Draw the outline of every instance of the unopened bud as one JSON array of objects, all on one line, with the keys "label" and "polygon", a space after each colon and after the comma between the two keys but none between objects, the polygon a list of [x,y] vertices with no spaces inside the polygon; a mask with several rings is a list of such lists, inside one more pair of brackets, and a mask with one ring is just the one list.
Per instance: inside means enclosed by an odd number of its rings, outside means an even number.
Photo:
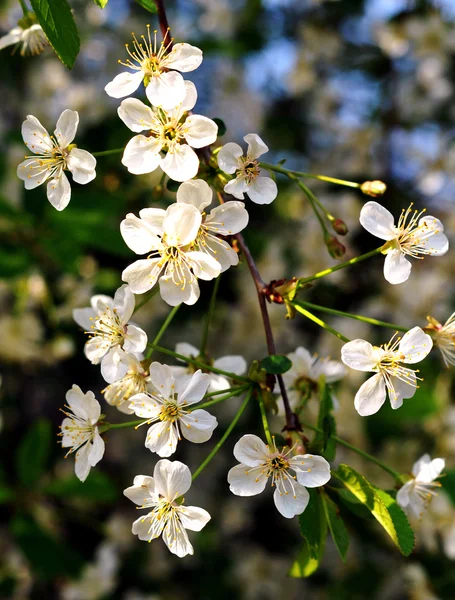
[{"label": "unopened bud", "polygon": [[361,191],[365,194],[373,197],[377,197],[382,196],[385,192],[387,188],[386,184],[378,180],[372,181],[367,181],[363,183],[360,187]]},{"label": "unopened bud", "polygon": [[327,236],[325,239],[325,243],[329,252],[332,257],[336,259],[340,259],[344,256],[346,249],[338,240],[335,236]]},{"label": "unopened bud", "polygon": [[335,219],[332,223],[332,227],[335,232],[343,236],[347,234],[349,230],[347,226],[343,220],[339,219]]}]

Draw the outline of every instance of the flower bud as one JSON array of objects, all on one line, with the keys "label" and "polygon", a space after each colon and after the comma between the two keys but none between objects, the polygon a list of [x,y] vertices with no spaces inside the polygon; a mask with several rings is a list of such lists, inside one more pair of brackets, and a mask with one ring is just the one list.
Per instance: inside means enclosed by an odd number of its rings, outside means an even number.
[{"label": "flower bud", "polygon": [[382,196],[385,192],[387,188],[386,184],[378,180],[372,181],[367,181],[363,183],[360,187],[361,191],[365,194],[373,197],[377,197]]},{"label": "flower bud", "polygon": [[338,240],[335,236],[325,236],[325,243],[329,252],[332,257],[336,259],[340,259],[344,256],[346,249]]},{"label": "flower bud", "polygon": [[349,230],[347,226],[343,220],[339,219],[335,219],[332,223],[332,227],[335,232],[343,236],[347,234]]}]

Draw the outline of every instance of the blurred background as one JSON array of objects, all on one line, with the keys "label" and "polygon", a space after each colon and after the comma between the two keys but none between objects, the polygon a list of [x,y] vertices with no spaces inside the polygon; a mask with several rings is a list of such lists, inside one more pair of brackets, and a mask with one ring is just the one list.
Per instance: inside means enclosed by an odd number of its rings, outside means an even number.
[{"label": "blurred background", "polygon": [[[251,405],[236,431],[189,492],[190,503],[208,509],[213,519],[201,534],[191,535],[196,555],[180,560],[168,552],[161,540],[147,545],[129,533],[136,509],[121,493],[137,474],[152,474],[156,458],[144,446],[144,431],[119,430],[108,433],[105,457],[83,485],[73,476],[74,463],[56,443],[65,393],[73,383],[95,392],[111,422],[125,418],[101,399],[105,381],[83,355],[84,335],[72,319],[72,308],[87,306],[94,292],[112,295],[121,282],[120,271],[135,259],[120,237],[119,224],[125,214],[149,206],[164,206],[176,196],[159,186],[160,173],[133,177],[120,163],[121,154],[98,158],[97,179],[85,187],[73,185],[71,204],[60,214],[49,205],[43,187],[25,193],[15,171],[26,151],[19,131],[26,114],[34,114],[50,132],[64,108],[80,112],[77,145],[92,152],[123,147],[132,135],[116,115],[119,101],[108,97],[103,88],[117,73],[132,31],[145,34],[147,22],[157,28],[157,19],[129,0],[110,0],[105,11],[85,0],[71,1],[83,41],[74,70],[67,71],[49,48],[42,56],[24,58],[3,49],[0,62],[0,372],[2,379],[0,391],[0,598],[122,599],[127,600],[318,599],[450,599],[455,597],[455,409],[451,403],[452,375],[434,351],[421,367],[424,381],[414,397],[395,413],[387,405],[375,416],[361,419],[354,410],[353,397],[364,377],[353,371],[336,387],[338,434],[405,473],[424,452],[447,459],[442,491],[418,526],[416,550],[405,560],[371,521],[343,513],[352,538],[346,566],[342,564],[330,539],[320,569],[308,580],[290,578],[287,573],[302,543],[296,520],[285,520],[275,510],[270,493],[246,500],[230,495],[225,473],[235,463],[230,450],[243,432],[260,432],[257,407]],[[455,225],[454,199],[455,185],[454,104],[455,4],[452,0],[166,0],[173,37],[202,47],[205,57],[200,69],[187,75],[198,87],[197,113],[224,120],[228,130],[219,142],[237,141],[254,131],[269,145],[268,163],[286,159],[286,167],[360,182],[375,179],[386,181],[389,190],[380,201],[397,216],[411,201],[442,219],[453,248]],[[454,310],[454,250],[447,255],[414,262],[411,279],[395,288],[384,281],[381,256],[330,276],[304,293],[308,301],[409,326],[425,326],[428,313],[443,323]],[[308,275],[337,263],[328,253],[315,217],[300,190],[279,179],[280,197],[266,208],[247,201],[251,224],[244,234],[265,280]],[[208,345],[213,357],[240,353],[249,361],[267,354],[255,292],[245,263],[222,276],[218,309]],[[347,223],[350,233],[342,239],[348,258],[377,247],[377,240],[359,228],[359,211],[367,198],[354,190],[311,181],[309,185],[333,214]],[[339,360],[341,342],[300,317],[286,322],[284,308],[273,304],[270,308],[279,353],[288,353],[301,346]],[[201,298],[194,307],[183,306],[161,342],[171,350],[179,340],[199,345],[212,284],[201,282]],[[241,401],[235,399],[213,410],[220,423],[211,441],[203,445],[181,444],[175,456],[195,470],[225,430]],[[325,315],[326,320],[351,339],[361,337],[378,344],[388,341],[392,332]],[[379,469],[340,447],[335,462],[347,462],[383,489],[393,487],[393,481]],[[158,295],[139,311],[134,319],[153,337],[169,311]],[[6,34],[22,15],[18,4],[3,1],[0,6],[0,34]],[[276,417],[273,428],[279,432],[283,423]]]}]

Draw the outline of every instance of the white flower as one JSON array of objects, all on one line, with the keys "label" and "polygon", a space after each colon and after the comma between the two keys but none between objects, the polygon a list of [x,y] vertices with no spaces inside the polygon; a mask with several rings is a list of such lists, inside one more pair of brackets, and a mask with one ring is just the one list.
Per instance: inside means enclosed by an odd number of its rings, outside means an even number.
[{"label": "white flower", "polygon": [[[186,90],[186,95],[182,103],[172,110],[154,109],[147,106],[137,99],[131,98],[124,100],[118,110],[119,118],[134,132],[149,131],[150,136],[138,135],[130,140],[125,148],[122,161],[130,173],[137,174],[149,173],[160,167],[172,179],[179,182],[183,182],[196,176],[199,168],[199,159],[193,148],[202,148],[216,142],[218,127],[215,122],[208,118],[200,115],[188,115],[187,112],[193,108],[196,102],[197,94],[195,86],[190,82],[185,82]],[[160,155],[164,152],[165,156]]]},{"label": "white flower", "polygon": [[229,174],[236,173],[236,177],[227,183],[224,188],[224,191],[241,200],[244,200],[244,193],[247,193],[250,199],[257,204],[269,204],[276,198],[278,191],[275,181],[269,177],[260,175],[261,171],[257,159],[262,155],[268,151],[268,148],[257,134],[250,133],[243,138],[248,145],[247,153],[244,157],[242,148],[237,144],[231,142],[223,146],[218,154],[218,165],[225,172]]},{"label": "white flower", "polygon": [[[231,492],[239,496],[252,496],[261,493],[265,488],[269,477],[272,477],[272,487],[275,487],[274,500],[277,509],[285,518],[291,518],[304,512],[310,497],[306,487],[318,487],[327,483],[330,478],[330,464],[322,457],[308,454],[291,456],[291,450],[285,451],[284,447],[281,452],[275,446],[271,448],[255,435],[246,434],[236,444],[234,448],[234,456],[241,463],[229,470],[228,477]],[[294,471],[295,475],[290,472]]]},{"label": "white flower", "polygon": [[183,303],[191,305],[198,300],[200,292],[197,278],[210,280],[219,276],[221,269],[220,263],[207,253],[193,250],[191,246],[198,234],[202,221],[201,213],[193,206],[181,203],[174,203],[165,210],[154,208],[143,209],[139,213],[140,219],[130,212],[120,225],[121,233],[127,245],[137,254],[148,254],[147,258],[136,261],[122,272],[122,279],[128,283],[135,294],[141,294],[152,288],[159,279],[161,297],[169,304],[173,306]]},{"label": "white flower", "polygon": [[191,488],[191,472],[186,465],[178,461],[171,462],[165,459],[158,461],[154,469],[153,477],[140,475],[135,477],[134,485],[124,490],[124,495],[141,508],[150,508],[151,512],[139,518],[133,523],[132,532],[144,541],[150,541],[157,538],[161,535],[169,550],[180,558],[193,553],[193,547],[189,541],[186,529],[193,531],[200,531],[211,518],[208,512],[203,509],[192,506],[184,506],[179,499]]},{"label": "white flower", "polygon": [[[299,347],[293,352],[286,355],[292,361],[292,368],[282,375],[288,394],[288,398],[292,409],[296,410],[300,407],[301,403],[309,399],[318,388],[320,375],[325,375],[325,382],[328,384],[338,381],[344,377],[346,371],[343,363],[325,358],[321,358],[316,355],[312,355],[305,347]],[[282,405],[281,395],[279,401],[279,406]]]},{"label": "white flower", "polygon": [[169,48],[172,44],[172,40],[167,39],[167,34],[157,51],[156,32],[155,30],[153,42],[150,34],[150,26],[147,25],[147,38],[142,35],[140,42],[133,33],[133,51],[126,43],[126,49],[130,57],[125,63],[119,60],[119,63],[134,71],[134,73],[124,72],[118,75],[109,83],[105,86],[105,90],[111,97],[122,98],[135,92],[143,81],[146,88],[146,94],[149,101],[152,105],[166,109],[172,108],[183,102],[186,92],[184,79],[178,71],[186,73],[197,69],[202,61],[202,51],[198,48],[186,43],[173,44],[172,50],[168,52]]},{"label": "white flower", "polygon": [[[244,358],[238,355],[229,355],[217,359],[213,362],[213,366],[221,370],[239,375],[243,375],[247,368],[247,364]],[[230,380],[226,376],[213,373],[208,373],[210,383],[207,392],[213,392],[231,388]],[[200,354],[198,349],[190,344],[184,342],[176,344],[175,352],[187,357],[196,359]],[[175,376],[179,376],[183,374],[190,374],[194,372],[194,369],[190,363],[187,367],[175,366],[170,367]]]},{"label": "white flower", "polygon": [[95,178],[96,159],[89,152],[77,148],[72,142],[75,137],[79,121],[79,113],[67,109],[62,113],[57,122],[54,136],[50,136],[35,116],[28,115],[22,126],[22,134],[25,144],[37,157],[30,156],[18,166],[17,175],[23,181],[27,190],[33,189],[48,180],[47,189],[47,197],[51,204],[59,211],[63,210],[69,203],[71,196],[71,187],[64,170],[71,171],[74,182],[81,184],[87,184]]},{"label": "white flower", "polygon": [[391,284],[400,284],[408,279],[412,266],[406,257],[406,255],[416,258],[424,258],[418,255],[427,255],[440,256],[446,253],[448,249],[448,241],[443,231],[443,225],[438,219],[432,216],[421,216],[425,211],[412,210],[412,203],[407,210],[403,210],[396,227],[393,216],[386,208],[371,200],[365,204],[360,213],[360,223],[368,231],[380,239],[387,240],[383,252],[386,256],[384,266],[384,277]]},{"label": "white flower", "polygon": [[435,345],[439,348],[446,366],[455,365],[455,312],[453,312],[444,324],[439,323],[435,318],[428,316],[429,326],[425,329],[434,331],[433,338]]},{"label": "white flower", "polygon": [[85,481],[90,471],[104,456],[105,444],[99,433],[97,425],[101,412],[101,408],[92,391],[88,391],[85,395],[77,385],[73,385],[71,390],[66,393],[66,399],[70,412],[63,411],[67,416],[63,421],[61,427],[62,447],[70,448],[67,455],[76,452],[75,461],[75,474],[81,481]]},{"label": "white flower", "polygon": [[147,419],[148,424],[153,423],[147,433],[145,446],[162,457],[167,457],[174,453],[181,438],[180,433],[188,440],[195,443],[203,443],[210,439],[217,424],[217,419],[203,409],[187,410],[190,406],[201,401],[207,391],[210,381],[210,377],[199,370],[191,376],[175,377],[170,367],[154,361],[149,368],[151,386],[148,394],[138,394],[132,397],[130,407],[138,417]]},{"label": "white flower", "polygon": [[112,356],[112,363],[113,367],[109,373],[104,373],[106,381],[110,384],[102,392],[106,401],[112,406],[116,406],[118,410],[129,415],[133,413],[129,406],[129,400],[133,395],[146,392],[149,379],[148,372],[142,365],[143,356],[139,354],[134,354],[118,349],[113,351]]},{"label": "white flower", "polygon": [[19,25],[11,30],[7,35],[0,37],[0,50],[12,45],[21,46],[20,51],[21,56],[30,55],[36,55],[42,53],[49,44],[48,40],[39,24],[33,23],[30,19],[30,24],[23,23],[23,26]]},{"label": "white flower", "polygon": [[115,351],[121,348],[128,352],[139,353],[145,350],[147,343],[147,335],[143,330],[129,322],[135,308],[135,299],[131,290],[127,285],[123,285],[116,292],[114,298],[103,295],[96,295],[91,298],[91,308],[73,309],[73,317],[77,324],[84,328],[90,337],[85,346],[84,350],[86,357],[94,364],[98,364],[101,360],[101,371],[104,378],[109,382],[115,381],[119,375],[117,370],[119,365]]},{"label": "white flower", "polygon": [[394,335],[390,342],[380,347],[374,346],[362,339],[357,339],[347,343],[342,348],[341,357],[344,364],[353,369],[361,371],[377,373],[361,386],[355,397],[355,407],[360,416],[368,416],[376,413],[385,402],[387,390],[393,410],[402,407],[403,399],[413,397],[417,387],[417,380],[416,371],[401,364],[414,364],[423,360],[431,351],[433,343],[430,336],[426,334],[418,327],[414,327],[401,338]]},{"label": "white flower", "polygon": [[433,488],[440,487],[440,483],[435,481],[440,475],[445,466],[445,461],[441,458],[431,459],[429,455],[425,454],[414,464],[412,470],[413,478],[402,486],[397,494],[397,503],[410,515],[419,519],[431,500],[432,496],[437,495]]},{"label": "white flower", "polygon": [[194,206],[202,213],[202,222],[198,234],[194,243],[195,249],[205,252],[217,260],[221,265],[221,273],[231,266],[236,266],[239,260],[238,255],[228,243],[218,236],[228,236],[237,234],[245,228],[248,223],[249,216],[242,202],[234,201],[229,201],[212,209],[208,216],[204,210],[212,203],[212,191],[209,185],[203,180],[193,180],[182,183],[177,190],[176,198],[178,203],[186,203]]}]

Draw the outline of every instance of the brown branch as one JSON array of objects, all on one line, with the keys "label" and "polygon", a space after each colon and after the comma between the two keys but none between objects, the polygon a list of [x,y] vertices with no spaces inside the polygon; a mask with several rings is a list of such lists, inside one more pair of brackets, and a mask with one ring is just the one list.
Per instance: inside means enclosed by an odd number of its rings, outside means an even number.
[{"label": "brown branch", "polygon": [[[167,44],[169,51],[172,47],[173,40],[172,42],[170,31],[170,27],[168,22],[165,8],[164,4],[164,0],[154,0],[157,10],[158,17],[161,33],[163,37],[163,41],[168,43]],[[169,35],[169,40],[166,39]]]}]

